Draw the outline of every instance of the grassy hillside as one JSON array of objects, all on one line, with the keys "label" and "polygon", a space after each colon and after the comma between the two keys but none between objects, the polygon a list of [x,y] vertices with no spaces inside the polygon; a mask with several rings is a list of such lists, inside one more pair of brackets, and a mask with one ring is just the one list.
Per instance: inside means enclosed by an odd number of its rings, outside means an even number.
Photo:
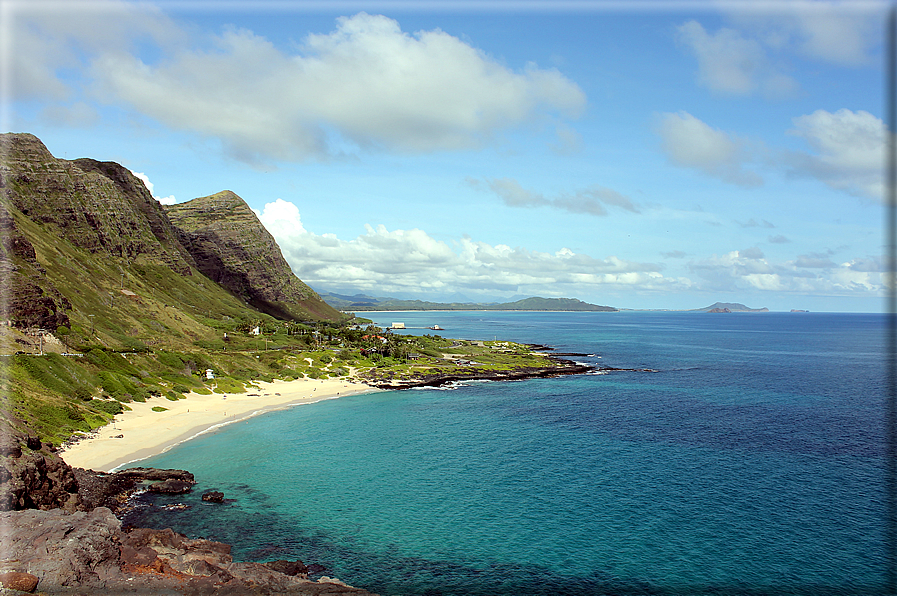
[{"label": "grassy hillside", "polygon": [[[158,395],[176,399],[189,389],[209,389],[200,381],[200,373],[209,367],[220,373],[221,383],[237,391],[250,379],[268,379],[286,364],[274,365],[264,353],[266,347],[305,349],[315,344],[313,330],[338,329],[338,321],[283,322],[250,306],[195,270],[185,276],[141,254],[129,259],[76,247],[6,204],[17,231],[33,245],[35,259],[29,261],[9,252],[9,267],[66,297],[68,325],[44,329],[0,325],[0,365],[3,369],[2,390],[5,416],[22,429],[34,432],[57,444],[76,431],[86,431],[104,424],[130,401]],[[265,331],[268,341],[249,334],[256,326]],[[5,287],[7,295],[15,293],[16,287]]]}]

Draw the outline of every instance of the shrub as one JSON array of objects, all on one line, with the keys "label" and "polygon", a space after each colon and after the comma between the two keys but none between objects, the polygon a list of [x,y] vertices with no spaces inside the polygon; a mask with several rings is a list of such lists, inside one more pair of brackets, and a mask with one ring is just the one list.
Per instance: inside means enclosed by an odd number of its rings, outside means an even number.
[{"label": "shrub", "polygon": [[92,400],[90,404],[93,408],[107,413],[113,415],[121,413],[124,409],[123,405],[119,402],[115,400],[108,401],[106,400]]},{"label": "shrub", "polygon": [[74,392],[74,397],[82,401],[91,401],[92,397],[92,391],[84,387],[77,387]]}]

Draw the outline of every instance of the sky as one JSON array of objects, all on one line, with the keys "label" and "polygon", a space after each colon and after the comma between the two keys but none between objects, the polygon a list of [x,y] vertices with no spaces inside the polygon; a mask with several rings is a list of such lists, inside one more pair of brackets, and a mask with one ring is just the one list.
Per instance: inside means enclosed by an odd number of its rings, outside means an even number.
[{"label": "sky", "polygon": [[230,189],[252,206],[298,277],[320,292],[450,301],[507,301],[529,296],[576,298],[595,304],[638,309],[694,309],[720,301],[779,311],[881,312],[885,307],[884,208],[884,2],[781,0],[770,2],[347,2],[99,1],[1,0],[0,17],[0,126],[4,131],[34,133],[58,158],[117,161],[138,175],[161,203],[172,204]]}]

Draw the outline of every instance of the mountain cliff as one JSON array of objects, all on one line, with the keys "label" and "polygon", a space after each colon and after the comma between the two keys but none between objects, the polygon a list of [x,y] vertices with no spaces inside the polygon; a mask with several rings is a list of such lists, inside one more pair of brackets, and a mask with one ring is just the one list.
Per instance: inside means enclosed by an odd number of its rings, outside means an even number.
[{"label": "mountain cliff", "polygon": [[283,319],[301,318],[303,312],[313,313],[318,318],[338,318],[338,312],[326,303],[310,288],[295,276],[283,256],[273,236],[266,230],[250,207],[232,191],[223,191],[213,195],[198,198],[166,208],[167,216],[178,229],[182,243],[194,258],[198,269],[212,280],[261,311]]},{"label": "mountain cliff", "polygon": [[[305,347],[316,342],[312,330],[332,329],[348,318],[329,306],[291,272],[273,238],[265,231],[250,208],[236,195],[227,192],[194,200],[169,214],[127,168],[115,163],[86,159],[56,159],[35,135],[13,133],[0,135],[0,416],[15,427],[57,444],[76,431],[85,431],[103,424],[127,402],[161,394],[174,399],[190,387],[202,388],[195,372],[210,368],[238,380],[268,377],[272,370],[256,351],[278,337],[279,344]],[[266,335],[263,343],[247,332],[258,328]]]},{"label": "mountain cliff", "polygon": [[41,226],[44,231],[92,253],[102,253],[130,260],[165,264],[182,275],[190,275],[193,260],[178,240],[177,232],[168,220],[161,206],[151,195],[142,182],[123,166],[110,162],[99,162],[92,159],[65,160],[54,158],[38,138],[29,134],[5,134],[2,139],[2,164],[0,170],[2,197],[26,217]]},{"label": "mountain cliff", "polygon": [[[286,320],[337,320],[341,315],[292,274],[274,240],[240,197],[228,192],[197,199],[167,213],[139,179],[120,164],[86,159],[66,160],[55,158],[35,135],[11,132],[0,136],[0,228],[0,269],[5,295],[0,304],[0,317],[16,328],[40,327],[51,331],[74,322],[132,337],[157,333],[164,328],[178,328],[179,315],[163,310],[169,306],[190,313],[203,305],[209,318],[216,309],[221,316],[252,318],[251,310]],[[120,309],[128,301],[140,300],[143,312]],[[185,333],[195,339],[205,334],[198,328]],[[225,292],[240,300],[226,298]]]}]

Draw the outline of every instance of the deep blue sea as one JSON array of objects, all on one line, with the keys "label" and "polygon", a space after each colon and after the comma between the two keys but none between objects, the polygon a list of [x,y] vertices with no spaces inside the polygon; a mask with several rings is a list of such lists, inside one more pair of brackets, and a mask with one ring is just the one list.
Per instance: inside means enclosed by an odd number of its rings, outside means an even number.
[{"label": "deep blue sea", "polygon": [[[887,561],[886,539],[884,316],[879,314],[618,312],[606,313],[409,312],[365,314],[382,326],[403,321],[413,334],[436,333],[423,328],[438,323],[443,337],[510,340],[550,345],[558,351],[591,354],[570,359],[619,368],[651,368],[659,372],[618,372],[501,383],[474,382],[448,390],[427,389],[385,392],[335,399],[259,416],[198,438],[138,465],[192,470],[199,483],[191,495],[150,500],[130,521],[231,543],[237,560],[297,559],[326,566],[325,574],[384,595],[788,595],[870,595],[883,593]],[[223,505],[202,504],[200,494],[215,488],[231,499]],[[163,511],[158,505],[178,501],[192,505],[186,511]]]}]

